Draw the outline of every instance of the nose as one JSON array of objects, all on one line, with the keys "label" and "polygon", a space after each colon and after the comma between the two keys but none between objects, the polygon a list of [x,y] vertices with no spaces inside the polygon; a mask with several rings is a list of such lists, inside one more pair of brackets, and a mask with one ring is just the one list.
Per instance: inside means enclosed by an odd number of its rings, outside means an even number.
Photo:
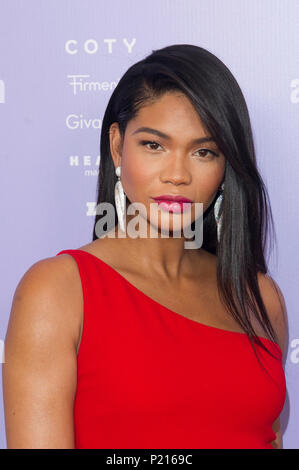
[{"label": "nose", "polygon": [[164,165],[162,169],[160,174],[160,178],[162,182],[167,182],[171,183],[175,185],[184,184],[189,184],[192,178],[191,173],[187,166],[186,160],[183,154],[172,154]]}]

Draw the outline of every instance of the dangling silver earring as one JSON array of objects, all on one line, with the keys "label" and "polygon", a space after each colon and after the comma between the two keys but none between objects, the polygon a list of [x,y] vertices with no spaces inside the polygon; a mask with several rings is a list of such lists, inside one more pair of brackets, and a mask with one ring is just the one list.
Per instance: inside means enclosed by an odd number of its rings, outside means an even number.
[{"label": "dangling silver earring", "polygon": [[115,197],[115,204],[117,212],[118,220],[120,227],[122,231],[125,231],[126,213],[126,196],[120,179],[121,173],[121,168],[119,165],[115,170],[116,175],[118,178],[118,180],[115,185],[115,189],[114,193]]},{"label": "dangling silver earring", "polygon": [[221,193],[216,200],[214,207],[214,213],[215,219],[217,226],[217,235],[218,243],[220,240],[221,231],[222,221],[222,213],[220,218],[219,216],[219,214],[221,203],[222,203],[223,195],[222,193],[224,189],[224,183],[222,183],[221,188]]}]

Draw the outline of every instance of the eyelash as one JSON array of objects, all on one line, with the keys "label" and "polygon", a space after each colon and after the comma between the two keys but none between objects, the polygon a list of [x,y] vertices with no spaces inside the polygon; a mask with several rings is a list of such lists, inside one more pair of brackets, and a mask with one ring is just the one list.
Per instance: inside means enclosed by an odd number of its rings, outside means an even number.
[{"label": "eyelash", "polygon": [[[154,144],[161,145],[159,144],[158,143],[154,141],[150,141],[142,140],[141,142],[140,140],[140,144],[143,146],[146,146],[148,144]],[[204,148],[196,151],[207,151],[212,155],[216,157],[217,157],[220,155],[215,152],[209,149]],[[154,149],[149,149],[152,150]],[[202,157],[205,158],[207,157]]]}]

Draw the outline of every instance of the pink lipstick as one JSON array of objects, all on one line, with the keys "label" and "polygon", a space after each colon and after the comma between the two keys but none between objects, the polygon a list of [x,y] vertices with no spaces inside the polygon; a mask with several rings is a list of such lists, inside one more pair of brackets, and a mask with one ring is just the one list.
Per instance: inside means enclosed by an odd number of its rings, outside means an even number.
[{"label": "pink lipstick", "polygon": [[176,213],[180,213],[190,209],[191,206],[193,201],[181,195],[161,195],[153,198],[158,204],[160,208],[166,211]]}]

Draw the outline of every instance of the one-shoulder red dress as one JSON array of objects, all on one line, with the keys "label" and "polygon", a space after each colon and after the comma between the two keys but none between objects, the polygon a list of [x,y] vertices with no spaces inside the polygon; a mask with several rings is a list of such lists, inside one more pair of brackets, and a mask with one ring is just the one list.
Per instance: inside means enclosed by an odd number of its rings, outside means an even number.
[{"label": "one-shoulder red dress", "polygon": [[55,255],[67,254],[73,257],[77,264],[81,280],[84,303],[84,317],[82,337],[77,358],[77,386],[74,405],[75,448],[124,449],[206,449],[273,448],[270,442],[277,438],[271,426],[282,410],[286,395],[286,384],[280,347],[270,340],[260,337],[261,341],[278,359],[272,357],[258,345],[259,355],[268,375],[258,361],[246,334],[209,326],[187,318],[163,306],[139,290],[112,267],[97,257],[80,249],[67,249]]}]

